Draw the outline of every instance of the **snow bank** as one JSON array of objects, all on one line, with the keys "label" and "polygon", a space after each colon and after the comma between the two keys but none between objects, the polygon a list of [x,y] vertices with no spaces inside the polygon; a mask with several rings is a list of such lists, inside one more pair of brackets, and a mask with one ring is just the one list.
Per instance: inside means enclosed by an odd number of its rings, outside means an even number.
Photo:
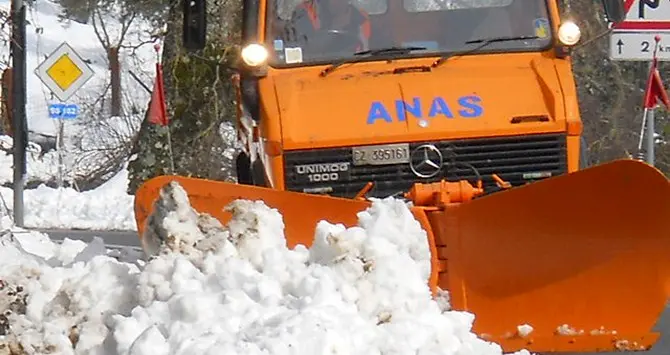
[{"label": "snow bank", "polygon": [[[96,189],[80,192],[72,188],[52,188],[42,184],[35,188],[29,189],[24,189],[24,225],[29,228],[52,228],[102,230],[137,230],[133,208],[134,196],[127,193],[127,189],[129,182],[128,171],[125,166],[114,176]],[[57,152],[51,151],[39,157],[39,147],[33,145],[26,155],[28,161],[26,179],[30,181],[43,181],[48,180],[57,175],[58,168]],[[5,183],[13,181],[13,156],[0,149],[0,183]],[[0,186],[0,197],[5,201],[0,201],[0,210],[5,216],[9,213],[3,208],[5,204],[9,210],[13,210],[13,200],[14,192],[12,188]],[[0,135],[0,147],[11,148],[13,141],[11,137]]]},{"label": "snow bank", "polygon": [[[173,208],[153,223],[169,233],[153,236],[162,242],[148,263],[142,266],[120,262],[111,257],[82,249],[85,244],[70,242],[58,247],[35,233],[17,240],[2,238],[0,278],[12,295],[4,293],[0,305],[13,310],[6,315],[13,346],[32,354],[46,349],[61,354],[242,354],[407,354],[497,355],[502,353],[500,346],[477,338],[471,331],[473,315],[446,309],[446,300],[434,300],[427,285],[430,262],[426,235],[403,202],[392,199],[376,200],[368,210],[359,213],[359,225],[349,229],[323,221],[316,226],[314,243],[311,249],[299,246],[291,250],[286,248],[282,215],[260,202],[237,201],[228,206],[234,217],[227,226],[192,209],[181,186],[173,184],[169,193]],[[11,308],[15,299],[24,300],[25,306]]]},{"label": "snow bank", "polygon": [[109,256],[92,254],[84,242],[67,240],[61,245],[53,244],[46,235],[25,232],[2,236],[0,240],[0,258],[2,265],[0,272],[0,324],[5,324],[0,330],[4,343],[0,347],[14,349],[16,354],[36,354],[41,353],[72,354],[72,343],[77,343],[77,353],[83,353],[100,345],[107,334],[104,319],[108,313],[129,312],[134,303],[134,288],[139,270],[136,265],[120,262]]},{"label": "snow bank", "polygon": [[[29,228],[52,228],[75,229],[108,230],[137,230],[133,208],[134,196],[127,194],[128,174],[127,170],[123,169],[115,176],[104,184],[94,190],[80,192],[70,188],[52,188],[42,185],[34,189],[24,189],[24,225]],[[0,195],[9,209],[13,209],[13,189],[0,186]]]}]

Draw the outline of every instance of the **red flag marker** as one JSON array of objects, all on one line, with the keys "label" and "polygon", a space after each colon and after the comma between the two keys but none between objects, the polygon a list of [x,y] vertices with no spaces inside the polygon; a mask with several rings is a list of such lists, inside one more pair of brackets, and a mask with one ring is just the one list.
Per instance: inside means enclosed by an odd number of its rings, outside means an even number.
[{"label": "red flag marker", "polygon": [[160,48],[159,43],[153,46],[157,53],[156,70],[156,75],[152,92],[148,117],[150,123],[156,124],[164,126],[168,125],[168,121],[166,104],[164,92],[164,88],[162,66],[158,59],[158,52]]}]

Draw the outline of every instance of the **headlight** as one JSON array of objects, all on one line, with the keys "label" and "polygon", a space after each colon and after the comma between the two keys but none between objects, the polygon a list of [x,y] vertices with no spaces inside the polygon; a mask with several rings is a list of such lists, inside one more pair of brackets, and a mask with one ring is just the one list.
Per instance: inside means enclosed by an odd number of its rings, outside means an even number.
[{"label": "headlight", "polygon": [[570,46],[575,45],[579,41],[581,36],[581,32],[578,26],[574,22],[570,21],[566,21],[560,25],[558,32],[559,41],[565,45]]},{"label": "headlight", "polygon": [[268,57],[268,53],[266,49],[262,45],[253,43],[246,46],[242,49],[241,54],[242,59],[248,66],[255,67],[259,66],[265,63]]}]

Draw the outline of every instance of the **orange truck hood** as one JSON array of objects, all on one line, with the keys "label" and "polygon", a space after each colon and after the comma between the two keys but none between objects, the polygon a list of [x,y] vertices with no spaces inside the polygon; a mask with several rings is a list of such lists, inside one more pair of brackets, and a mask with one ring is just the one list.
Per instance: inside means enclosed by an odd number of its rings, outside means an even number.
[{"label": "orange truck hood", "polygon": [[[560,83],[551,60],[546,58],[520,63],[511,61],[503,67],[500,62],[480,64],[448,62],[430,72],[408,72],[397,74],[379,71],[380,63],[370,70],[367,63],[354,64],[339,69],[324,77],[319,77],[314,70],[278,75],[273,77],[281,117],[283,149],[344,146],[392,142],[471,137],[494,134],[499,135],[565,130],[565,124]],[[533,119],[512,123],[512,118],[521,116],[545,116],[545,122]]]}]

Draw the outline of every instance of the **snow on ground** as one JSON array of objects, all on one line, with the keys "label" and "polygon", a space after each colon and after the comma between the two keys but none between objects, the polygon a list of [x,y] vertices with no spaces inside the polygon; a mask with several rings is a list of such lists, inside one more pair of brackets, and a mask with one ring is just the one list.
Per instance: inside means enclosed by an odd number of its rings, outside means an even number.
[{"label": "snow on ground", "polygon": [[[80,192],[70,188],[52,188],[45,185],[41,185],[34,189],[24,189],[24,226],[30,228],[50,228],[104,230],[137,230],[134,214],[134,196],[127,193],[128,181],[128,170],[124,167],[120,172],[96,189]],[[45,180],[57,172],[57,166],[58,160],[55,152],[46,153],[39,159],[40,154],[39,147],[29,147],[26,157],[32,163],[27,164],[27,179],[36,181]],[[0,184],[13,181],[13,156],[0,149]],[[13,208],[13,188],[0,186],[0,215],[13,215],[5,210],[5,204],[11,212]],[[229,140],[234,133],[234,125],[223,125],[221,134]],[[0,148],[12,148],[12,137],[0,136]],[[232,149],[227,152],[230,156],[224,158],[232,159]]]},{"label": "snow on ground", "polygon": [[[24,225],[29,228],[52,228],[102,230],[136,230],[136,223],[134,217],[134,196],[126,194],[126,188],[128,183],[127,170],[124,170],[95,190],[79,192],[71,188],[54,189],[41,184],[38,188],[24,190]],[[0,186],[0,195],[9,209],[13,211],[13,189]]]},{"label": "snow on ground", "polygon": [[106,255],[100,247],[67,240],[63,245],[55,245],[44,236],[34,233],[2,237],[0,252],[0,315],[0,333],[4,332],[5,346],[30,354],[41,352],[64,354],[189,354],[408,354],[498,355],[502,353],[500,346],[477,338],[471,331],[473,314],[447,310],[448,301],[432,298],[427,284],[430,260],[426,235],[403,202],[392,199],[376,200],[371,208],[358,214],[359,225],[349,229],[323,221],[316,226],[314,246],[310,249],[300,246],[292,250],[286,249],[281,214],[259,202],[237,201],[229,207],[234,217],[226,227],[194,212],[187,203],[184,191],[177,184],[172,194],[177,206],[158,222],[173,236],[148,263],[127,263]]},{"label": "snow on ground", "polygon": [[[52,188],[42,184],[36,188],[24,190],[24,225],[29,228],[52,228],[75,229],[108,230],[136,230],[133,207],[134,197],[126,192],[128,185],[128,171],[124,168],[112,178],[94,190],[80,192],[72,188]],[[50,173],[56,174],[58,168],[58,161],[55,152],[46,153],[41,159],[36,159],[39,155],[39,146],[28,151],[26,155],[28,160],[26,177],[28,181],[42,181],[48,179]],[[13,156],[0,149],[0,183],[13,181]],[[13,211],[13,200],[14,192],[12,188],[0,186],[0,215],[13,215],[8,211]],[[11,137],[0,136],[0,147],[12,147]]]}]

